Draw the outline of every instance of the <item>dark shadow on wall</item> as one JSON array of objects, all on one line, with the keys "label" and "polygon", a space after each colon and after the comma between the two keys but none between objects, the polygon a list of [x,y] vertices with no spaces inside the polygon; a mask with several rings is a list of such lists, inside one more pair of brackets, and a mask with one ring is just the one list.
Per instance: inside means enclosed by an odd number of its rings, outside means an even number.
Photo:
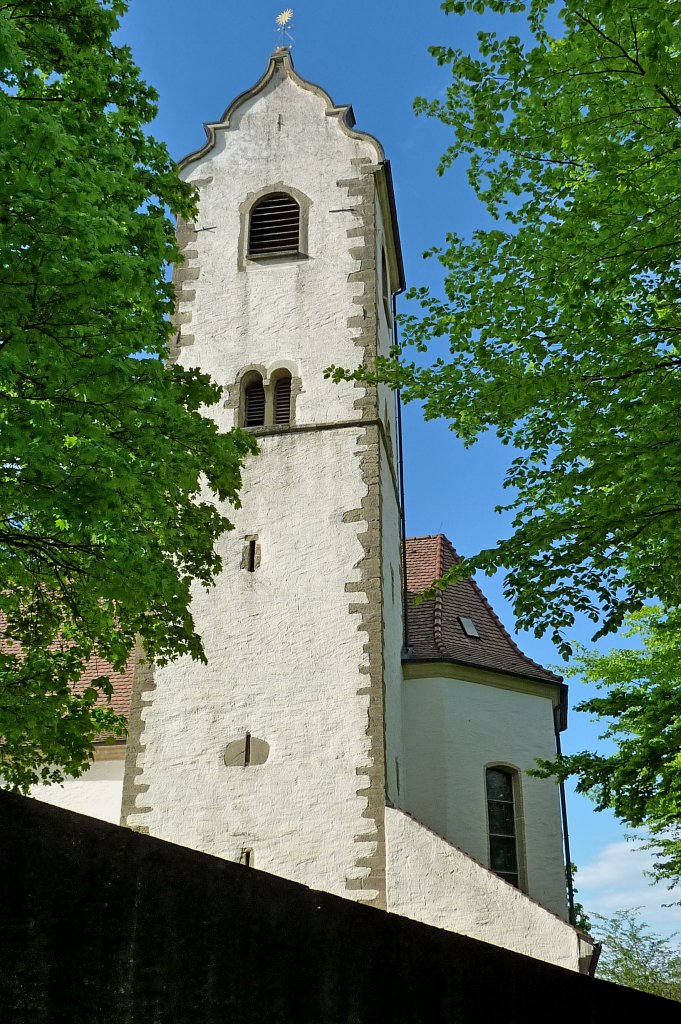
[{"label": "dark shadow on wall", "polygon": [[484,1024],[502,1019],[506,1024],[586,1024],[632,1018],[678,1023],[678,1004],[578,975],[492,946],[425,926],[272,876],[12,794],[0,793],[0,1022],[6,1024],[283,1024]]}]

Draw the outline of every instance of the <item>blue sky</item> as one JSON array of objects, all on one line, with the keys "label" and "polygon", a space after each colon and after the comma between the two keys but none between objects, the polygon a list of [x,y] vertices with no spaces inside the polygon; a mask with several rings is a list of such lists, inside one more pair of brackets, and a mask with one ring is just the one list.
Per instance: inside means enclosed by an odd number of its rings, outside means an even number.
[{"label": "blue sky", "polygon": [[[415,96],[441,97],[448,83],[448,69],[439,68],[426,48],[436,44],[475,48],[475,31],[491,25],[491,19],[446,17],[435,0],[349,0],[339,5],[323,0],[296,0],[291,30],[295,42],[292,50],[297,72],[328,91],[337,104],[352,103],[358,126],[379,137],[392,164],[407,281],[410,286],[427,284],[439,292],[442,280],[439,263],[421,258],[424,250],[440,243],[449,229],[464,234],[492,223],[469,187],[461,160],[441,179],[435,171],[439,157],[451,141],[448,129],[437,121],[413,115],[412,104]],[[118,37],[130,45],[146,80],[160,92],[159,113],[151,131],[166,142],[176,160],[204,142],[203,122],[217,120],[230,101],[260,77],[277,42],[275,17],[286,5],[264,0],[237,5],[226,0],[132,0]],[[407,531],[411,536],[442,532],[465,554],[494,543],[507,527],[493,509],[503,499],[502,482],[506,462],[513,456],[490,437],[466,452],[443,421],[424,423],[417,406],[408,406],[404,412]],[[579,865],[579,897],[589,909],[606,913],[622,907],[641,906],[650,925],[663,932],[681,929],[681,908],[660,909],[673,896],[664,888],[651,888],[640,873],[652,859],[624,842],[624,829],[607,812],[597,814],[589,801],[572,795],[569,806],[573,860]],[[574,713],[563,745],[567,752],[595,745],[599,730]],[[525,652],[543,664],[554,665],[560,660],[550,641],[524,633],[517,638]],[[513,614],[502,593],[500,578],[481,580],[484,590],[507,627],[513,629]],[[587,695],[576,681],[571,686],[573,703]],[[587,641],[587,630],[574,637]]]}]

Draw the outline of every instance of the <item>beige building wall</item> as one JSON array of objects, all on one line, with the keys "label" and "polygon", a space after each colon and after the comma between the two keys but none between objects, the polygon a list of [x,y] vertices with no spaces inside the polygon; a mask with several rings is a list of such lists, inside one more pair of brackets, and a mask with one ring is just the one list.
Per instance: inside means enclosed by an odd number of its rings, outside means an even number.
[{"label": "beige building wall", "polygon": [[557,784],[527,775],[538,759],[555,757],[553,703],[557,698],[557,687],[457,666],[407,665],[403,693],[405,760],[404,785],[399,806],[484,865],[489,865],[485,768],[498,764],[517,770],[516,813],[521,882],[528,894],[561,917],[567,917],[559,795]]},{"label": "beige building wall", "polygon": [[593,946],[568,924],[486,869],[465,853],[446,842],[400,810],[386,808],[389,910],[415,920],[497,945],[573,971],[587,971]]},{"label": "beige building wall", "polygon": [[124,769],[124,759],[118,758],[114,760],[96,760],[86,772],[77,779],[67,778],[62,785],[35,785],[30,792],[30,796],[49,804],[86,815],[118,825],[120,820]]}]

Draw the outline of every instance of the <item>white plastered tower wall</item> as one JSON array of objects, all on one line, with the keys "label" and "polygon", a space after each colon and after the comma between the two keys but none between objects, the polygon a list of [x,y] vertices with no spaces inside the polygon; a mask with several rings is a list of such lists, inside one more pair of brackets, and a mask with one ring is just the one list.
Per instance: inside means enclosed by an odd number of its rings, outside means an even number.
[{"label": "white plastered tower wall", "polygon": [[[179,271],[179,362],[199,366],[227,388],[225,405],[211,413],[224,430],[235,425],[239,412],[239,375],[255,366],[267,381],[275,369],[284,365],[292,374],[295,412],[292,426],[257,429],[260,454],[246,465],[240,511],[226,510],[236,528],[219,543],[224,568],[213,591],[193,593],[193,612],[205,646],[207,667],[185,659],[151,673],[134,695],[122,815],[124,824],[233,861],[249,852],[255,866],[331,892],[385,906],[385,807],[384,666],[390,664],[394,690],[402,638],[393,396],[348,382],[337,386],[323,376],[328,365],[369,365],[391,343],[388,316],[379,306],[377,243],[386,246],[393,291],[399,284],[382,152],[376,140],[353,131],[347,108],[334,108],[326,94],[296,77],[288,52],[277,50],[262,81],[230,106],[221,123],[208,127],[209,145],[183,163],[183,177],[199,190],[197,224],[178,227],[185,260]],[[264,260],[247,259],[245,235],[250,207],[262,194],[287,191],[299,200],[308,240],[304,255]],[[227,767],[225,747],[247,735],[268,745],[265,763]],[[244,550],[251,538],[257,543],[257,570],[244,571]],[[385,602],[390,601],[391,635],[384,628]],[[391,564],[385,565],[386,547],[394,548]]]},{"label": "white plastered tower wall", "polygon": [[[402,664],[404,625],[404,597],[402,527],[399,498],[398,435],[395,394],[383,383],[378,383],[377,398],[381,422],[385,424],[385,442],[380,449],[380,493],[384,497],[381,510],[381,550],[383,610],[385,783],[385,794],[389,802],[398,804],[400,799],[400,766],[403,755],[402,688]],[[379,355],[388,356],[392,343],[393,313],[388,294],[391,290],[383,280],[384,272],[393,279],[400,279],[389,257],[395,255],[390,224],[386,223],[385,204],[380,201],[382,192],[377,189],[374,201],[376,229],[377,298],[377,330]]]}]

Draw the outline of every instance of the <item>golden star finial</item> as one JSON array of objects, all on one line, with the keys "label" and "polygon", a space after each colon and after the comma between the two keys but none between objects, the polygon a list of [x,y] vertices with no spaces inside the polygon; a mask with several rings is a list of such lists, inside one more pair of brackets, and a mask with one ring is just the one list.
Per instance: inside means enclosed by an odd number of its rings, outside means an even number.
[{"label": "golden star finial", "polygon": [[276,19],[276,30],[279,34],[279,45],[281,48],[285,47],[287,38],[292,44],[294,40],[290,33],[289,28],[290,23],[293,17],[293,9],[287,8],[278,15]]}]

